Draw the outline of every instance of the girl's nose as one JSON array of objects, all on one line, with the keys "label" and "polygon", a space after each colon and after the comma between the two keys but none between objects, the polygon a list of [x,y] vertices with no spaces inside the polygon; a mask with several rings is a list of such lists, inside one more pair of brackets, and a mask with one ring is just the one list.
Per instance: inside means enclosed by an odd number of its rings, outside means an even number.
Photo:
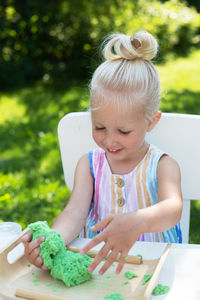
[{"label": "girl's nose", "polygon": [[105,146],[108,148],[111,148],[115,146],[116,144],[116,140],[114,136],[114,135],[109,134],[105,134],[107,135],[105,136],[103,141]]}]

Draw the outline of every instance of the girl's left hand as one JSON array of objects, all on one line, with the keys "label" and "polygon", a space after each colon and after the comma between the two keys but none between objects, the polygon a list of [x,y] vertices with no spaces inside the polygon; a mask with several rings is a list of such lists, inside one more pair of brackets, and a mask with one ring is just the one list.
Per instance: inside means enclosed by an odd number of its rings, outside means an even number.
[{"label": "girl's left hand", "polygon": [[138,219],[136,215],[132,212],[118,215],[112,215],[107,217],[100,222],[95,226],[90,229],[93,231],[99,231],[103,229],[105,230],[99,234],[92,239],[88,244],[81,249],[80,253],[83,254],[87,253],[91,248],[104,241],[105,243],[96,256],[91,264],[88,269],[91,273],[95,269],[104,258],[107,258],[106,261],[102,267],[99,272],[101,275],[110,267],[119,254],[119,263],[117,267],[116,272],[118,274],[120,273],[125,263],[125,259],[130,249],[139,237],[140,233],[138,229],[139,225]]}]

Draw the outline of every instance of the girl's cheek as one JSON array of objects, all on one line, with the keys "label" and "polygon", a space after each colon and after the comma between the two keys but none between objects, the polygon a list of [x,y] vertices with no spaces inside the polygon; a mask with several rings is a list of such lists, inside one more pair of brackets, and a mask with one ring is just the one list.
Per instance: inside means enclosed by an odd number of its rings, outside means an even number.
[{"label": "girl's cheek", "polygon": [[102,134],[97,133],[93,133],[93,138],[95,141],[96,142],[100,142],[103,138]]}]

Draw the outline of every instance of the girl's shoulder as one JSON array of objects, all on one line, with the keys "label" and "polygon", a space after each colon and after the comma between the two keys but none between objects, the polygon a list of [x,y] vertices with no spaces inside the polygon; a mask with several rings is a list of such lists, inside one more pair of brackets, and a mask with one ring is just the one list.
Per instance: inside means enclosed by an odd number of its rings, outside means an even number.
[{"label": "girl's shoulder", "polygon": [[91,175],[89,161],[88,156],[87,154],[83,154],[85,155],[81,156],[76,166],[75,172],[74,175],[74,187],[78,185],[78,186],[83,185],[87,183],[89,184],[92,183],[92,177]]},{"label": "girl's shoulder", "polygon": [[170,174],[180,173],[180,169],[179,165],[175,159],[168,155],[164,155],[160,158],[158,166],[158,172]]},{"label": "girl's shoulder", "polygon": [[180,168],[178,162],[166,152],[162,150],[161,150],[155,146],[151,145],[152,153],[152,159],[154,162],[155,163],[156,161],[157,168],[156,166],[157,171],[158,179],[160,178],[173,177],[180,178]]},{"label": "girl's shoulder", "polygon": [[164,165],[168,164],[172,167],[172,166],[177,167],[178,167],[178,164],[175,159],[170,156],[167,152],[160,149],[156,146],[151,144],[149,146],[149,152],[151,152],[151,156],[154,157],[158,157],[159,166],[160,165],[166,166]]},{"label": "girl's shoulder", "polygon": [[76,168],[77,169],[84,168],[82,169],[87,168],[88,170],[89,164],[88,154],[86,152],[85,154],[81,156],[77,163]]},{"label": "girl's shoulder", "polygon": [[149,148],[143,160],[143,162],[149,161],[148,162],[148,164],[155,167],[157,166],[161,158],[165,156],[168,156],[168,154],[164,151],[160,149],[156,146],[152,144],[151,145],[150,143]]}]

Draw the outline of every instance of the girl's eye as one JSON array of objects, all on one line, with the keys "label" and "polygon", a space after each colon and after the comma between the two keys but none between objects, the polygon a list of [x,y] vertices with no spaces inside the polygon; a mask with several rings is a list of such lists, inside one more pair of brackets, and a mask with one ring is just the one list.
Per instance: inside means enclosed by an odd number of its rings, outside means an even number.
[{"label": "girl's eye", "polygon": [[103,127],[95,127],[95,130],[102,130],[106,128]]},{"label": "girl's eye", "polygon": [[124,135],[126,135],[130,133],[130,131],[127,131],[119,130],[120,133]]}]

